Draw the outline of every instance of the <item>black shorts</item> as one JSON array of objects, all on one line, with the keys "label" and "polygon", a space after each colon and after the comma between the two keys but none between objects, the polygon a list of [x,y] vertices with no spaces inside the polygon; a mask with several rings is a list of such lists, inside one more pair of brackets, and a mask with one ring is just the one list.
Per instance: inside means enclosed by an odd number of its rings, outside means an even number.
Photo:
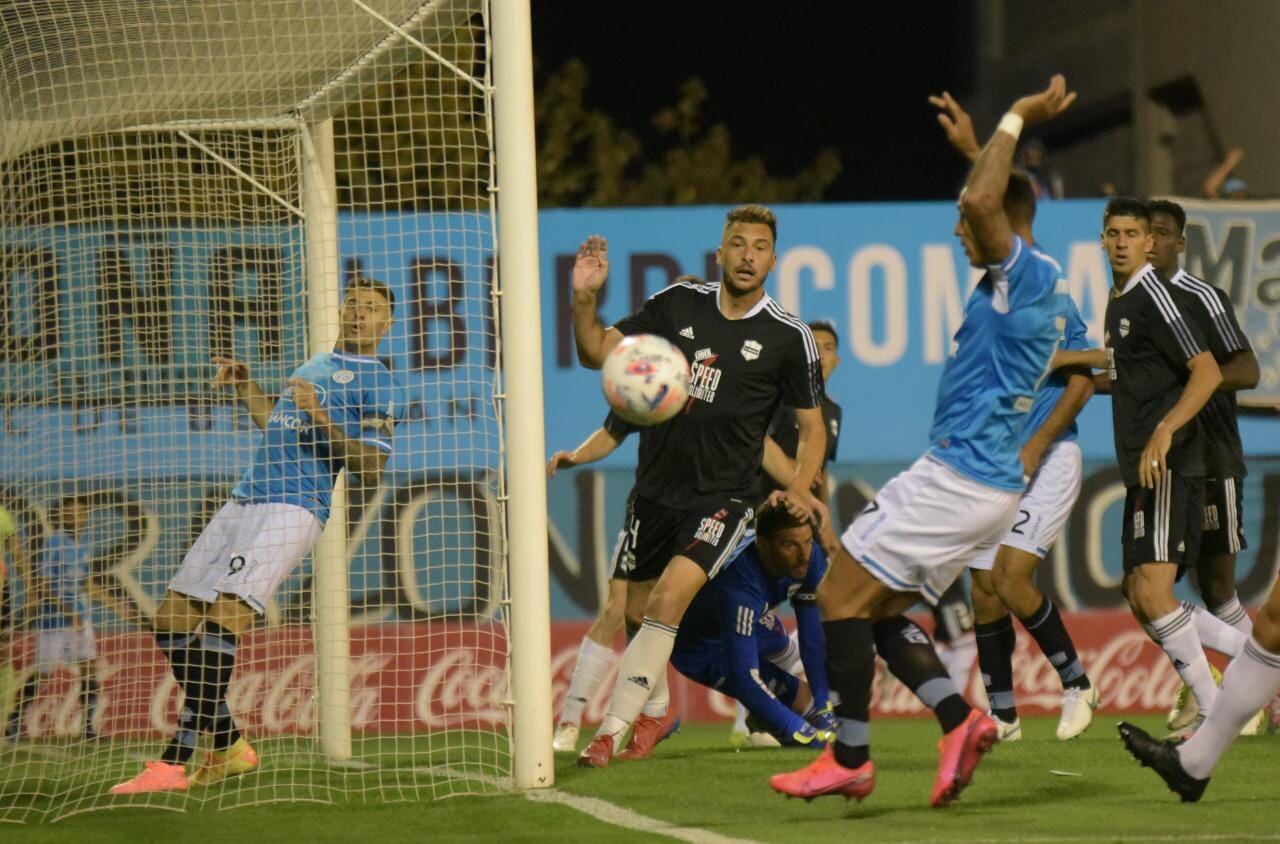
[{"label": "black shorts", "polygon": [[1243,526],[1243,510],[1242,479],[1238,478],[1206,479],[1204,494],[1204,512],[1200,553],[1202,557],[1213,558],[1237,553],[1247,547]]},{"label": "black shorts", "polygon": [[669,508],[633,494],[629,499],[623,533],[615,553],[613,577],[635,582],[652,581],[660,576],[673,556],[680,555],[691,559],[712,579],[732,558],[735,549],[747,532],[754,517],[754,510],[746,499],[727,499],[690,509]]},{"label": "black shorts", "polygon": [[1204,481],[1200,478],[1188,478],[1169,470],[1156,488],[1128,487],[1126,491],[1122,533],[1124,571],[1128,572],[1138,565],[1155,562],[1175,563],[1182,569],[1193,564],[1199,553],[1204,504]]}]

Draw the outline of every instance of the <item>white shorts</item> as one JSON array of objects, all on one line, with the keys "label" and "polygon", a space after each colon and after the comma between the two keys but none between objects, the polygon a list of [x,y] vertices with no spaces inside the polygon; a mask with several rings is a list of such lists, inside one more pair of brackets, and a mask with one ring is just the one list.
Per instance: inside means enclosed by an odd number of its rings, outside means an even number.
[{"label": "white shorts", "polygon": [[989,548],[994,549],[1012,522],[1021,494],[1017,492],[993,489],[963,476],[927,453],[906,470],[889,481],[842,535],[843,545],[872,575],[897,592],[918,591],[932,606],[977,555]]},{"label": "white shorts", "polygon": [[[1082,456],[1078,444],[1073,441],[1062,441],[1052,445],[1044,454],[1040,465],[1021,499],[1016,517],[1000,544],[1028,552],[1040,558],[1044,558],[1058,537],[1080,494],[1082,482]],[[977,556],[970,564],[970,568],[987,571],[992,570],[998,548],[992,548]]]},{"label": "white shorts", "polygon": [[70,665],[95,660],[97,656],[96,642],[92,627],[86,624],[77,628],[38,629],[36,635],[36,662],[40,674],[49,674],[60,665]]},{"label": "white shorts", "polygon": [[322,533],[323,525],[308,509],[291,504],[230,501],[215,514],[188,552],[179,570],[169,584],[169,590],[206,602],[212,602],[221,594],[236,595],[261,615],[281,582],[291,574],[306,556]]}]

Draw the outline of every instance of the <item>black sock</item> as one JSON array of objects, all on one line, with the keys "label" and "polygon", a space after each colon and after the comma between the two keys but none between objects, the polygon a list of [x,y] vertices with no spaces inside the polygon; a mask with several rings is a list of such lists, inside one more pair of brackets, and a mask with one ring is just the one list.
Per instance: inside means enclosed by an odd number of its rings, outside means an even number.
[{"label": "black sock", "polygon": [[22,716],[25,710],[38,694],[39,686],[39,674],[32,674],[23,687],[14,709],[10,714],[6,732],[11,736],[17,736],[21,729]]},{"label": "black sock", "polygon": [[171,764],[185,764],[194,753],[198,731],[195,704],[199,691],[193,681],[193,644],[197,638],[192,632],[156,632],[155,637],[157,646],[165,655],[169,662],[174,677],[186,697],[179,713],[176,731],[161,756],[161,761]]},{"label": "black sock", "polygon": [[840,702],[834,710],[838,725],[837,740],[833,748],[836,761],[846,768],[858,768],[869,760],[869,711],[871,691],[875,673],[872,627],[870,620],[857,618],[823,622],[823,628],[826,645],[826,662],[830,689],[838,694]]},{"label": "black sock", "polygon": [[237,741],[240,736],[225,700],[236,658],[237,636],[214,622],[207,621],[199,641],[200,691],[200,703],[199,710],[201,729],[210,734],[215,750],[225,750]]},{"label": "black sock", "polygon": [[900,615],[876,621],[873,627],[876,650],[885,661],[891,673],[909,688],[927,706],[935,712],[944,733],[950,732],[965,721],[972,709],[958,692],[945,667],[940,661],[928,636],[917,624]]},{"label": "black sock", "polygon": [[99,687],[95,677],[90,675],[83,678],[81,689],[81,700],[84,717],[84,732],[87,737],[97,735],[94,723],[99,695]]},{"label": "black sock", "polygon": [[1040,607],[1028,618],[1020,620],[1059,675],[1064,688],[1088,689],[1091,684],[1083,668],[1068,632],[1055,605],[1046,597]]},{"label": "black sock", "polygon": [[1011,722],[1017,718],[1017,713],[1013,690],[1012,667],[1012,656],[1017,643],[1011,615],[1006,614],[999,621],[975,624],[975,631],[980,670],[992,713],[1004,722]]}]

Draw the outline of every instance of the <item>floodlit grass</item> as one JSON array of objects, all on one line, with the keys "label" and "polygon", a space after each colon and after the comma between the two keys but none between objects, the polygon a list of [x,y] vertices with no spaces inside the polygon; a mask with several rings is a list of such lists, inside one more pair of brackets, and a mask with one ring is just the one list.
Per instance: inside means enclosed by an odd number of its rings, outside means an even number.
[{"label": "floodlit grass", "polygon": [[[557,758],[557,788],[570,794],[595,797],[650,818],[727,837],[773,842],[1079,841],[1280,840],[1275,770],[1280,738],[1240,739],[1230,752],[1200,805],[1181,805],[1151,772],[1141,769],[1127,756],[1114,732],[1115,716],[1100,715],[1085,737],[1065,744],[1054,740],[1052,719],[1026,719],[1023,742],[998,747],[983,763],[959,803],[940,812],[926,805],[935,769],[937,728],[931,720],[883,721],[873,724],[873,754],[878,766],[877,792],[862,804],[827,798],[810,803],[784,800],[766,787],[768,774],[804,764],[810,752],[784,749],[735,751],[727,746],[727,726],[691,726],[661,746],[651,761],[615,764],[603,771],[576,769],[571,756]],[[149,807],[77,814],[55,824],[0,828],[6,840],[78,842],[188,840],[194,834],[200,841],[461,841],[616,841],[653,840],[649,836],[605,824],[565,807],[527,801],[517,794],[430,800],[431,793],[449,794],[445,781],[422,772],[430,763],[430,752],[381,771],[336,772],[318,765],[307,766],[296,748],[262,742],[264,769],[230,784],[205,789],[202,800],[166,796]],[[108,759],[97,758],[94,775],[64,793],[85,807]],[[316,799],[321,794],[350,796],[334,805],[281,802],[217,812],[250,800]],[[15,770],[4,774],[0,807],[14,804]],[[22,764],[23,751],[7,751],[0,765]],[[109,751],[124,757],[138,753],[137,747]],[[393,783],[379,796],[378,777]],[[1154,730],[1158,719],[1144,718],[1138,722]]]}]

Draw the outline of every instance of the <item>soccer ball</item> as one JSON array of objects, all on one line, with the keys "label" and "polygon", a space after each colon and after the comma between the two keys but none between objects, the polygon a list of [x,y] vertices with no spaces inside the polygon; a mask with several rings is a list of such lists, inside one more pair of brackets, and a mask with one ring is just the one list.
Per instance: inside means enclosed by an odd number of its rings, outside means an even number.
[{"label": "soccer ball", "polygon": [[624,338],[607,357],[602,368],[602,384],[605,395],[614,412],[631,424],[642,426],[656,425],[673,417],[681,410],[688,398],[690,367],[680,350],[667,340],[655,335],[640,334]]}]

